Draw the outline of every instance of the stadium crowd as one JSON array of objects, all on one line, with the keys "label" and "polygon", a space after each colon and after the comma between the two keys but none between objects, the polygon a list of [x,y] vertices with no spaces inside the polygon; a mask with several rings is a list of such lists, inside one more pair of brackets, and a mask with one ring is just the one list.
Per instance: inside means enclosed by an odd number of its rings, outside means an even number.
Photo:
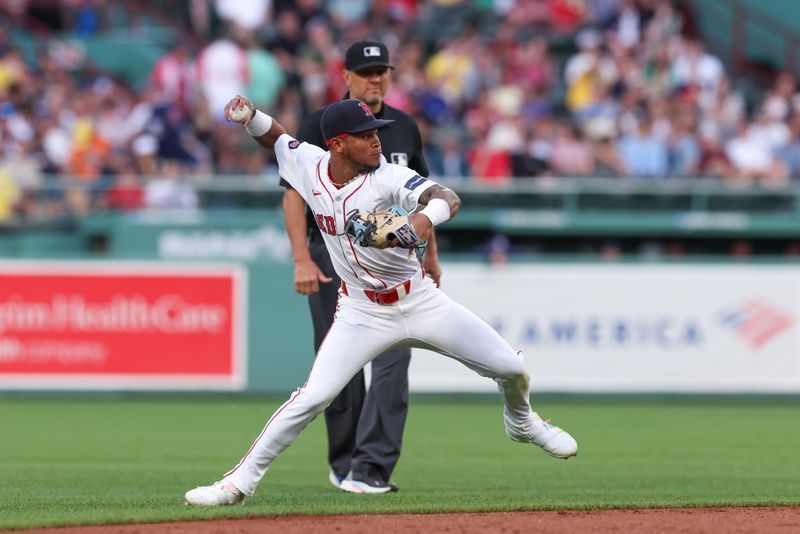
[{"label": "stadium crowd", "polygon": [[[242,174],[261,181],[276,169],[268,151],[259,150],[223,120],[222,106],[232,94],[243,93],[293,131],[304,114],[342,97],[343,51],[356,39],[377,38],[388,44],[395,68],[388,103],[412,113],[420,123],[431,173],[444,180],[498,183],[529,176],[626,177],[643,180],[703,176],[781,186],[800,173],[800,95],[792,74],[780,74],[759,102],[748,103],[729,78],[721,61],[687,30],[687,15],[671,0],[222,0],[191,0],[168,14],[160,4],[141,0],[126,2],[13,0],[0,8],[0,220],[36,221],[66,212],[81,214],[93,209],[133,210],[142,207],[197,207],[200,201],[194,185]],[[170,26],[175,36],[172,47],[154,64],[149,79],[129,84],[94,65],[79,47],[68,46],[68,35],[98,35],[120,23],[134,37],[138,27],[154,21]],[[12,44],[14,31],[33,31],[39,45],[32,59]],[[60,28],[29,28],[31,18],[46,8],[57,11]]]}]

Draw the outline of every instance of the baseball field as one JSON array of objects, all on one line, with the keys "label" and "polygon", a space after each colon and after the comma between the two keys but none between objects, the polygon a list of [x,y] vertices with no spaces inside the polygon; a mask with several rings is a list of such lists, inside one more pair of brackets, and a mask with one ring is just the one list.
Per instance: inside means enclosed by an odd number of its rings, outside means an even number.
[{"label": "baseball field", "polygon": [[[338,492],[328,484],[323,421],[318,418],[275,463],[257,492],[242,506],[207,509],[186,508],[181,497],[187,489],[216,480],[245,452],[281,399],[224,397],[5,397],[0,399],[0,529],[11,530],[53,526],[145,523],[284,516],[300,525],[310,520],[304,516],[354,515],[361,523],[376,514],[428,514],[470,512],[477,522],[487,512],[726,507],[759,507],[752,513],[781,506],[786,533],[800,527],[800,398],[550,398],[534,399],[535,410],[572,432],[580,444],[579,456],[567,461],[552,459],[536,447],[512,442],[503,433],[500,399],[496,396],[412,397],[403,453],[392,480],[402,488],[397,494],[362,496]],[[191,522],[189,531],[198,531],[203,524]]]}]

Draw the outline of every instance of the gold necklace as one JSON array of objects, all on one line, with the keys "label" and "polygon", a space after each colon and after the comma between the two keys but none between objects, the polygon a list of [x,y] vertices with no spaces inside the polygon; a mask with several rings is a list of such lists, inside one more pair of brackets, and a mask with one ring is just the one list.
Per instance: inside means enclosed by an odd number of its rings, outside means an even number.
[{"label": "gold necklace", "polygon": [[328,175],[331,182],[338,188],[342,188],[348,185],[355,180],[361,176],[361,174],[358,174],[353,177],[345,182],[340,184],[335,182],[332,174],[330,162],[329,161],[328,168]]}]

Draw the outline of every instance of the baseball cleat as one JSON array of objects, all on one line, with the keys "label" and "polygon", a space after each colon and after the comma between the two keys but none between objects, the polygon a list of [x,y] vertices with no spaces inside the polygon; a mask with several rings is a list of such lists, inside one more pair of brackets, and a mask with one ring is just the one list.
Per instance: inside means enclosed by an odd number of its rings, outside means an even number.
[{"label": "baseball cleat", "polygon": [[245,495],[229,482],[222,480],[215,483],[209,486],[202,486],[186,492],[185,497],[186,504],[192,506],[215,506],[239,504],[244,502]]},{"label": "baseball cleat", "polygon": [[341,489],[341,485],[344,478],[339,476],[332,470],[329,472],[329,476],[328,479],[331,484],[338,489]]},{"label": "baseball cleat", "polygon": [[558,427],[550,424],[549,419],[541,422],[541,426],[531,442],[541,447],[545,452],[554,457],[563,459],[567,459],[577,455],[578,446],[576,441],[569,433]]},{"label": "baseball cleat", "polygon": [[358,494],[380,494],[392,492],[396,492],[400,489],[394,484],[374,479],[366,481],[346,479],[341,482],[340,489],[346,492]]}]

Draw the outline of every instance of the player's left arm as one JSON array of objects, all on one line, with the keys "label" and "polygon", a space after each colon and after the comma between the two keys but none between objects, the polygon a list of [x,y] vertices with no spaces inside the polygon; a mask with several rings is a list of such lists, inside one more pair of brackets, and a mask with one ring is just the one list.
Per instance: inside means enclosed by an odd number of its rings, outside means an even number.
[{"label": "player's left arm", "polygon": [[455,217],[461,205],[461,201],[457,194],[452,190],[438,184],[433,184],[420,194],[417,202],[425,208],[411,215],[409,219],[417,234],[421,239],[426,240],[430,238],[433,227]]},{"label": "player's left arm", "polygon": [[438,245],[435,231],[431,229],[430,237],[426,246],[425,253],[422,258],[422,265],[427,276],[431,278],[437,287],[441,287],[441,282],[442,270],[438,254]]},{"label": "player's left arm", "polygon": [[[437,239],[435,230],[432,229],[426,246],[425,253],[422,258],[422,265],[427,276],[431,278],[437,287],[441,287],[441,283],[442,269],[439,260]],[[429,169],[424,154],[422,143],[422,137],[418,125],[412,119],[411,126],[413,148],[409,163],[409,167],[417,172],[420,176],[427,177],[429,174]]]}]

